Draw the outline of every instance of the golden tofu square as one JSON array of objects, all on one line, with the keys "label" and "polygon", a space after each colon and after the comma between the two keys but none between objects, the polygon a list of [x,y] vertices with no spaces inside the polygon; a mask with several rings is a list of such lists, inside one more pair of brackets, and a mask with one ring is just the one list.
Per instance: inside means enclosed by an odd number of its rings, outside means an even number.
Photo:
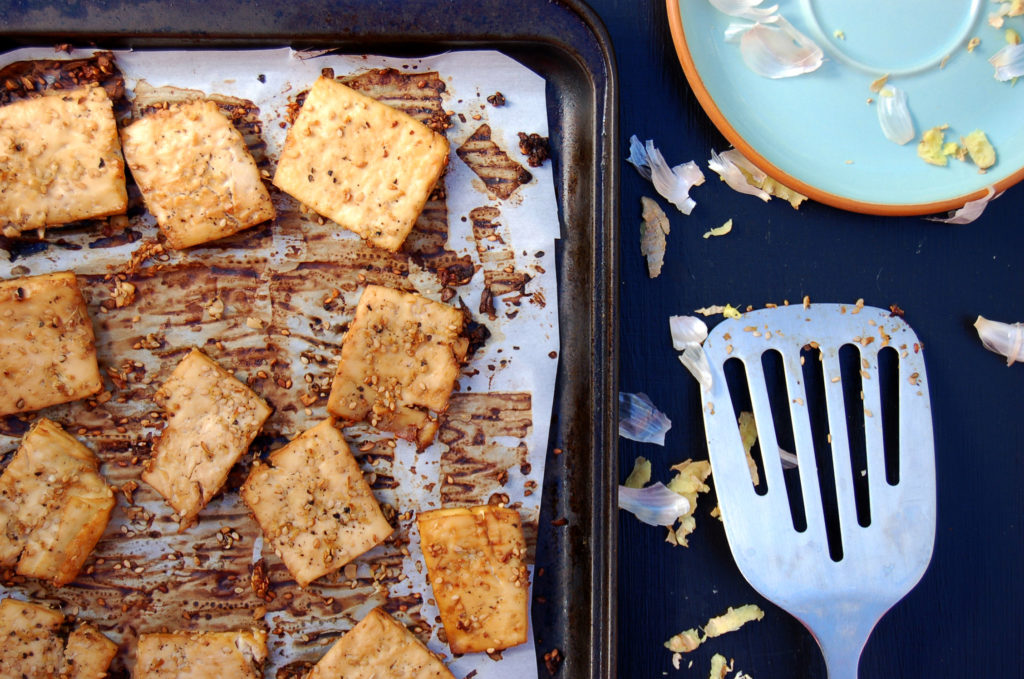
[{"label": "golden tofu square", "polygon": [[383,249],[397,251],[406,239],[448,162],[449,146],[446,138],[404,113],[366,96],[331,78],[321,77],[312,86],[287,137],[273,180],[274,185],[317,212]]},{"label": "golden tofu square", "polygon": [[117,652],[117,645],[91,625],[83,624],[70,633],[65,642],[61,630],[65,618],[61,612],[44,606],[8,598],[0,601],[0,667],[4,671],[3,676],[48,679],[59,677],[63,679],[101,679],[107,676],[107,671]]},{"label": "golden tofu square", "polygon": [[524,643],[528,639],[527,602],[529,582],[526,564],[526,548],[519,512],[496,504],[472,507],[439,509],[420,513],[417,518],[424,560],[450,648],[453,653],[491,652]]},{"label": "golden tofu square", "polygon": [[137,648],[134,679],[263,679],[263,667],[267,657],[266,633],[260,629],[220,632],[181,632],[140,634]]},{"label": "golden tofu square", "polygon": [[74,273],[62,272],[0,281],[0,416],[34,410],[87,397],[101,391],[103,387],[97,360],[94,331],[78,281]]},{"label": "golden tofu square", "polygon": [[105,530],[117,499],[99,471],[99,463],[94,453],[51,420],[40,418],[27,433],[0,480],[0,566],[13,569],[20,575],[47,580],[61,586],[73,581]]},{"label": "golden tofu square", "polygon": [[9,104],[0,109],[0,229],[5,235],[14,236],[23,231],[123,213],[127,205],[124,165],[111,101],[103,87],[91,86]]},{"label": "golden tofu square", "polygon": [[107,670],[117,654],[118,646],[91,624],[83,624],[70,633],[64,651],[60,676],[72,679],[102,679],[107,676]]},{"label": "golden tofu square", "polygon": [[300,586],[304,587],[318,578],[337,570],[384,540],[392,530],[340,431],[328,419],[301,434],[289,443],[271,454],[266,464],[256,463],[241,491],[242,499],[253,512],[267,539]]},{"label": "golden tofu square", "polygon": [[167,412],[167,422],[142,473],[142,479],[160,493],[177,513],[182,530],[195,522],[198,514],[222,488],[232,467],[246,451],[271,413],[271,408],[254,392],[198,349],[193,348],[154,395],[154,400]]},{"label": "golden tofu square", "polygon": [[42,677],[53,676],[61,664],[63,647],[58,633],[65,618],[61,612],[39,605],[8,598],[0,601],[0,664],[7,676],[20,677]]},{"label": "golden tofu square", "polygon": [[461,310],[417,295],[371,284],[362,293],[352,322],[343,340],[342,353],[328,401],[328,412],[348,422],[367,420],[374,427],[414,442],[422,449],[432,442],[438,426],[436,414],[445,411],[468,348],[468,339],[463,336],[464,320]]},{"label": "golden tofu square", "polygon": [[225,237],[274,218],[274,208],[255,161],[249,151],[242,135],[212,101],[198,100],[176,105],[145,116],[121,130],[124,155],[146,203],[171,248],[183,249]]},{"label": "golden tofu square", "polygon": [[340,677],[347,679],[455,679],[453,675],[439,658],[435,655],[410,631],[381,608],[374,608],[354,627],[336,642],[304,679],[334,679]]}]

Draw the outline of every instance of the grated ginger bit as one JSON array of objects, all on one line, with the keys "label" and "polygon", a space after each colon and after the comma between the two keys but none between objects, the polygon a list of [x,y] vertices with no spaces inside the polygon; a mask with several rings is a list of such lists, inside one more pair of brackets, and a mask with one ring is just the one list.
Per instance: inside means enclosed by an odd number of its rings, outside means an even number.
[{"label": "grated ginger bit", "polygon": [[697,629],[688,629],[670,638],[664,645],[668,650],[672,651],[676,654],[687,653],[692,651],[698,648],[702,642],[702,640]]},{"label": "grated ginger bit", "polygon": [[928,163],[939,166],[946,166],[949,161],[943,147],[945,130],[948,129],[948,124],[931,128],[924,132],[917,148],[917,153],[919,157]]},{"label": "grated ginger bit", "polygon": [[966,48],[968,52],[973,52],[980,44],[980,38],[976,37],[972,37],[968,42]]},{"label": "grated ginger bit", "polygon": [[686,498],[690,506],[690,511],[679,518],[679,525],[674,530],[670,527],[666,541],[674,545],[688,546],[687,536],[697,527],[693,513],[696,508],[698,494],[707,492],[711,489],[705,482],[711,473],[711,467],[708,461],[695,461],[688,459],[670,468],[678,474],[668,483],[668,488]]},{"label": "grated ginger bit", "polygon": [[733,220],[730,218],[719,227],[712,228],[703,234],[703,239],[708,239],[714,236],[723,236],[731,232],[733,225]]},{"label": "grated ginger bit", "polygon": [[984,170],[995,164],[996,160],[996,155],[993,147],[982,130],[977,130],[967,135],[962,141],[965,148],[971,159],[979,169]]},{"label": "grated ginger bit", "polygon": [[751,451],[758,438],[758,433],[755,419],[753,413],[748,411],[742,411],[738,418],[738,423],[741,440],[746,456],[752,482],[755,487],[759,485],[760,481],[756,463],[753,458]]},{"label": "grated ginger bit", "polygon": [[651,480],[652,470],[651,462],[640,455],[635,461],[633,469],[625,481],[623,485],[630,488],[640,489],[647,485]]},{"label": "grated ginger bit", "polygon": [[716,653],[711,660],[711,668],[709,676],[709,679],[723,679],[733,670],[732,661],[728,660],[720,654]]},{"label": "grated ginger bit", "polygon": [[846,37],[844,32],[840,29],[837,29],[833,31],[833,35],[836,39],[841,40],[845,40]]},{"label": "grated ginger bit", "polygon": [[764,613],[756,604],[748,604],[735,608],[729,607],[726,613],[710,619],[704,627],[705,638],[714,638],[730,632],[736,631],[749,622],[762,620]]},{"label": "grated ginger bit", "polygon": [[870,91],[875,93],[879,93],[886,84],[890,74],[885,74],[870,83],[869,87]]}]

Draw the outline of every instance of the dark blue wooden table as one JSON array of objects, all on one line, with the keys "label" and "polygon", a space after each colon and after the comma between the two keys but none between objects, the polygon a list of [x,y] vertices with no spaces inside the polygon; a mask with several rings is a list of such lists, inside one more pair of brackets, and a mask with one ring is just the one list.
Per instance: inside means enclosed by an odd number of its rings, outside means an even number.
[{"label": "dark blue wooden table", "polygon": [[[672,221],[662,276],[650,280],[639,247],[640,195],[655,195],[650,184],[623,162],[621,195],[620,390],[646,393],[674,422],[663,447],[620,439],[618,462],[623,481],[639,454],[653,461],[655,480],[669,481],[670,466],[686,458],[707,459],[697,384],[681,367],[669,338],[667,318],[713,304],[762,307],[765,303],[802,300],[852,302],[860,298],[875,306],[899,305],[923,342],[931,387],[938,479],[938,524],[933,562],[919,585],[881,620],[863,654],[860,677],[1024,677],[1024,617],[1018,608],[1024,601],[1022,514],[1024,510],[1024,412],[1021,408],[1024,370],[983,349],[971,325],[978,314],[1006,322],[1023,321],[1024,185],[1011,188],[972,225],[952,226],[911,218],[886,218],[850,213],[808,201],[797,211],[778,199],[767,203],[732,191],[705,167],[711,151],[729,148],[689,89],[673,48],[663,0],[591,0],[611,34],[618,63],[622,152],[625,158],[630,134],[655,141],[671,164],[696,159],[709,179],[691,193],[699,204],[688,218],[661,200]],[[824,663],[813,639],[799,623],[752,591],[735,567],[720,523],[707,515],[716,502],[713,494],[700,500],[689,549],[666,544],[664,530],[639,523],[633,516],[620,511],[618,560],[618,676],[622,679],[650,679],[663,676],[707,677],[711,654],[720,652],[756,679],[825,678]],[[711,641],[685,657],[676,671],[664,640],[735,605],[757,603],[767,612],[763,620]],[[736,226],[728,236],[705,240],[701,234],[731,218]]]}]

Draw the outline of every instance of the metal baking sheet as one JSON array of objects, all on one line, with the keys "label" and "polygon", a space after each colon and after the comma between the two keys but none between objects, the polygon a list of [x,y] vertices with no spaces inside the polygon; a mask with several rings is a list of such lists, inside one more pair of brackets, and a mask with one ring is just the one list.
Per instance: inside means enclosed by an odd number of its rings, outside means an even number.
[{"label": "metal baking sheet", "polygon": [[[359,3],[337,3],[328,8],[291,4],[286,8],[233,6],[229,28],[215,5],[175,17],[173,8],[160,8],[158,17],[144,5],[118,10],[89,7],[78,16],[70,16],[75,10],[53,4],[22,11],[5,2],[3,16],[15,18],[3,29],[0,45],[5,50],[18,45],[95,42],[106,47],[251,47],[282,46],[337,49],[354,53],[422,54],[445,48],[497,47],[542,75],[548,82],[549,118],[562,229],[558,262],[561,357],[538,540],[533,619],[541,677],[552,668],[569,677],[604,677],[612,675],[612,555],[615,537],[611,517],[614,464],[613,392],[615,381],[615,234],[615,85],[613,61],[604,34],[588,10],[580,6],[526,2],[518,12],[508,13],[507,6],[474,5],[472,15],[435,13],[425,22],[426,3],[407,3],[406,26],[395,26],[401,17],[383,17]],[[73,20],[74,32],[55,33],[51,28]]]}]

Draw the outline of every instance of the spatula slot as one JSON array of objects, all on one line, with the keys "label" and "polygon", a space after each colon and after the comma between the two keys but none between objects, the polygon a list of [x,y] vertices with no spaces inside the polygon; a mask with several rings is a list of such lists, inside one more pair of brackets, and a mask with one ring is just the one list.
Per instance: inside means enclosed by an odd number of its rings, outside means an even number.
[{"label": "spatula slot", "polygon": [[[745,447],[749,443],[744,425],[748,417],[753,421],[752,414],[752,408],[746,368],[742,360],[733,358],[726,361],[723,367],[723,371],[727,384],[733,410],[738,416],[737,425],[741,441]],[[749,451],[755,467],[757,482],[752,481],[755,492],[762,496],[768,492],[768,483],[765,473],[760,437],[758,435]],[[756,436],[756,423],[751,426]]]},{"label": "spatula slot", "polygon": [[[777,350],[769,350],[762,353],[760,359],[766,393],[771,412],[771,419],[778,448],[792,451],[796,450],[794,430],[789,408],[789,395],[785,375],[782,355]],[[807,530],[807,521],[798,469],[787,469],[783,466],[783,479],[794,530],[801,533]],[[781,459],[771,460],[773,464],[782,464]],[[778,450],[774,454],[779,457]]]},{"label": "spatula slot", "polygon": [[898,485],[900,478],[900,458],[899,451],[901,443],[899,435],[900,391],[900,361],[898,353],[894,347],[886,347],[879,351],[878,358],[883,444],[885,459],[885,479],[890,486]]},{"label": "spatula slot", "polygon": [[818,348],[807,345],[800,351],[801,369],[805,395],[802,402],[797,402],[795,407],[805,409],[808,418],[817,472],[816,482],[818,487],[825,532],[829,553],[833,561],[840,561],[843,557],[843,548],[839,525],[839,517],[831,434],[828,419],[828,412],[821,352]]},{"label": "spatula slot", "polygon": [[852,490],[854,495],[857,521],[860,526],[867,527],[871,522],[871,516],[865,431],[865,421],[864,386],[862,376],[864,361],[857,346],[849,343],[839,347],[838,358],[848,444],[850,456],[850,468],[852,475]]}]

